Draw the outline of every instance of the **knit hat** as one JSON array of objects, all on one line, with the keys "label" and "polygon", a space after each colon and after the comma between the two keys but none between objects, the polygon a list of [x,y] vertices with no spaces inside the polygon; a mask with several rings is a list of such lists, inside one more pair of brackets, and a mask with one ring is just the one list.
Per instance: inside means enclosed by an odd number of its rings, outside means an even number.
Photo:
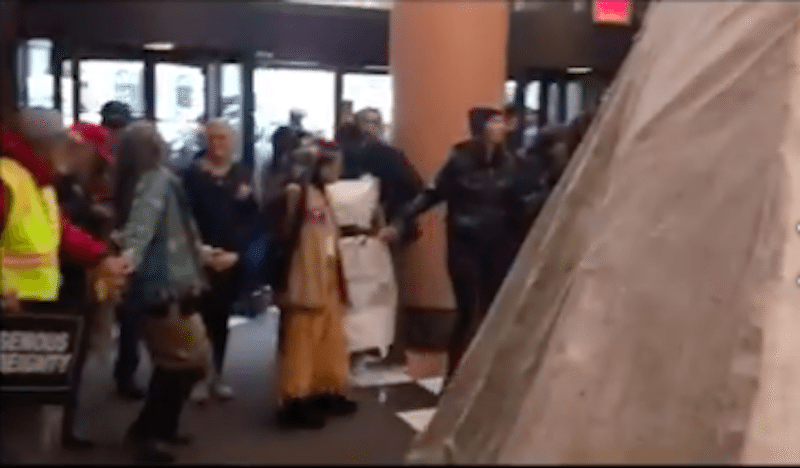
[{"label": "knit hat", "polygon": [[103,105],[100,112],[103,125],[112,129],[118,129],[126,126],[133,120],[130,107],[125,103],[118,101],[110,101]]},{"label": "knit hat", "polygon": [[483,136],[486,123],[493,117],[497,115],[502,115],[502,112],[498,109],[487,107],[477,107],[469,110],[468,116],[470,129],[471,134],[473,138],[480,138]]},{"label": "knit hat", "polygon": [[98,155],[108,162],[113,152],[110,132],[105,127],[85,122],[79,121],[74,124],[71,130],[81,137],[80,138],[89,143],[94,147]]}]

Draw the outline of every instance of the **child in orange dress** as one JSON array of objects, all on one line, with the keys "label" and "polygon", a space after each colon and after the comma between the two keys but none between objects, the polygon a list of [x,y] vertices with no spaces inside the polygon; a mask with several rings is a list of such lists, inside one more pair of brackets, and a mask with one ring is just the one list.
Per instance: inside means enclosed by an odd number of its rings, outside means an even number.
[{"label": "child in orange dress", "polygon": [[325,193],[325,186],[339,178],[341,171],[341,153],[335,144],[318,140],[312,147],[311,171],[308,183],[292,183],[286,186],[287,225],[295,223],[294,246],[289,260],[287,281],[282,296],[281,376],[280,382],[281,407],[278,413],[279,424],[286,428],[322,428],[327,417],[351,414],[357,410],[357,404],[346,397],[349,374],[349,360],[344,325],[344,317],[347,298],[338,246],[338,227]]}]

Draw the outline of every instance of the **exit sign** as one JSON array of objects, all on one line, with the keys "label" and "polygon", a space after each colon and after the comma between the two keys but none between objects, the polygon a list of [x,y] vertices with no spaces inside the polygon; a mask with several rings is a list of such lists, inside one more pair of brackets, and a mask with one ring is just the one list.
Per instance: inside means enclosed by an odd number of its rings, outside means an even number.
[{"label": "exit sign", "polygon": [[593,23],[600,24],[628,25],[631,23],[632,9],[632,0],[593,0]]}]

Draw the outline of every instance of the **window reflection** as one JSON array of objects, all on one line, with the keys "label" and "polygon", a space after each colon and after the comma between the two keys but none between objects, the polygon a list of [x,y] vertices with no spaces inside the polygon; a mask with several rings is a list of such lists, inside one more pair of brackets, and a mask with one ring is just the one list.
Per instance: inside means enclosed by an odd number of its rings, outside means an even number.
[{"label": "window reflection", "polygon": [[140,61],[110,60],[81,60],[79,72],[81,83],[79,119],[84,121],[99,124],[101,121],[100,110],[107,101],[117,100],[128,104],[134,117],[140,117],[144,115],[144,63]]},{"label": "window reflection", "polygon": [[54,78],[51,72],[50,67],[51,54],[53,45],[51,41],[47,39],[32,39],[27,41],[26,46],[26,52],[27,68],[28,74],[26,78],[27,105],[31,107],[35,107],[54,108]]},{"label": "window reflection", "polygon": [[547,90],[548,94],[548,107],[546,110],[548,118],[548,122],[552,123],[556,123],[560,121],[559,110],[559,90],[558,83],[552,82],[549,85]]},{"label": "window reflection", "polygon": [[525,123],[523,133],[523,143],[525,147],[530,147],[533,143],[541,125],[540,117],[538,113],[540,109],[540,98],[541,82],[537,80],[527,84],[525,91],[525,106],[526,110],[525,119]]},{"label": "window reflection", "polygon": [[517,85],[516,81],[512,80],[505,81],[505,101],[508,105],[508,103],[514,103]]},{"label": "window reflection", "polygon": [[202,147],[202,123],[205,117],[205,76],[200,66],[165,63],[156,63],[155,68],[155,112],[157,128],[171,149],[170,163],[179,169],[188,166]]},{"label": "window reflection", "polygon": [[343,76],[342,100],[351,103],[352,110],[356,112],[367,107],[376,108],[380,111],[383,118],[386,130],[386,138],[391,140],[392,130],[393,100],[393,91],[392,76],[385,74],[357,73],[348,73]]},{"label": "window reflection", "polygon": [[221,110],[220,115],[232,125],[237,131],[241,132],[242,126],[242,66],[239,64],[226,63],[221,66]]},{"label": "window reflection", "polygon": [[279,126],[288,124],[290,110],[297,109],[304,111],[306,115],[303,121],[305,130],[322,137],[332,138],[335,121],[335,73],[321,70],[283,69],[269,69],[262,68],[254,70],[255,122],[255,154],[256,164],[272,158],[271,136]]},{"label": "window reflection", "polygon": [[568,122],[578,116],[583,107],[583,87],[579,81],[571,81],[567,83],[566,97],[567,101],[567,120]]},{"label": "window reflection", "polygon": [[74,109],[74,105],[72,69],[72,60],[63,60],[62,65],[61,90],[61,110],[63,117],[65,126],[71,126],[73,123]]}]

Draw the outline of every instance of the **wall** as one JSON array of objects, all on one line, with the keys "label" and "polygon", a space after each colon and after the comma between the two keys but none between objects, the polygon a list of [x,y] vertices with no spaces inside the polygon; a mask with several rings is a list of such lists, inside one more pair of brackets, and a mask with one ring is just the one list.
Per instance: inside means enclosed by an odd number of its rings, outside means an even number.
[{"label": "wall", "polygon": [[591,67],[603,72],[615,72],[629,50],[636,28],[621,26],[605,26],[593,24],[589,9],[576,13],[571,2],[550,1],[546,3],[542,9],[537,11],[520,11],[512,14],[509,47],[509,66],[510,74],[523,74],[529,68],[564,70],[569,67]]}]

